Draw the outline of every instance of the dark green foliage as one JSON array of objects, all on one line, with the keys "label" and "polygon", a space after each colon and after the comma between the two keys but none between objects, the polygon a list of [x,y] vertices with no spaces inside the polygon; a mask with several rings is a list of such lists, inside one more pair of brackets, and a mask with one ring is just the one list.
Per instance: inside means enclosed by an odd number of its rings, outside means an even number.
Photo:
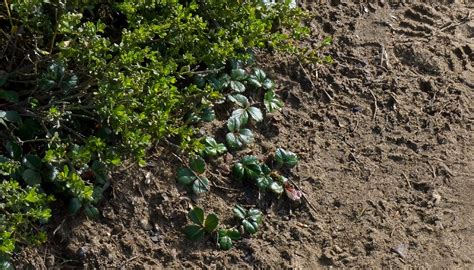
[{"label": "dark green foliage", "polygon": [[[264,5],[259,1],[226,1],[214,0],[192,1],[143,1],[127,0],[100,4],[96,1],[68,1],[66,5],[55,1],[27,1],[13,0],[0,7],[0,18],[2,25],[0,67],[0,164],[1,185],[7,186],[18,183],[12,190],[12,196],[0,196],[0,206],[16,204],[0,222],[0,258],[10,254],[18,242],[26,243],[25,235],[44,240],[44,234],[38,233],[36,224],[47,221],[49,215],[44,214],[54,196],[64,198],[70,214],[82,212],[90,218],[97,218],[101,215],[95,206],[110,183],[107,178],[108,169],[121,163],[123,158],[133,158],[142,166],[146,165],[145,155],[151,144],[165,137],[178,144],[184,151],[197,152],[202,148],[194,127],[202,121],[211,121],[216,117],[212,105],[229,92],[245,92],[247,82],[259,82],[265,90],[273,88],[261,72],[254,71],[250,76],[238,65],[228,69],[230,61],[248,63],[254,48],[268,48],[296,52],[292,39],[304,36],[308,32],[301,24],[302,12],[299,8],[290,9],[287,4]],[[197,157],[189,166],[178,171],[178,182],[190,187],[196,194],[208,191],[210,183],[204,175],[206,165]],[[253,142],[253,133],[243,127],[246,123],[236,122],[229,127],[228,144],[233,148],[240,148]],[[257,121],[261,121],[261,113],[256,107],[244,106],[245,114]],[[212,156],[224,152],[224,146],[217,144],[207,145],[207,155]],[[189,227],[189,235],[199,238],[201,231]],[[29,203],[27,195],[33,192],[37,201]],[[211,216],[208,227],[214,224]],[[30,210],[37,214],[29,217]]]},{"label": "dark green foliage", "polygon": [[233,210],[234,214],[242,223],[242,225],[245,231],[246,232],[250,234],[255,234],[258,230],[263,220],[261,211],[257,209],[253,208],[252,208],[248,210],[239,205],[236,205]]},{"label": "dark green foliage", "polygon": [[219,219],[217,215],[213,214],[214,213],[208,214],[205,218],[204,212],[201,208],[195,207],[188,213],[188,217],[190,218],[193,223],[185,227],[184,232],[187,238],[193,241],[197,241],[203,238],[206,233],[210,234],[210,233],[214,232],[217,228],[219,223]]}]

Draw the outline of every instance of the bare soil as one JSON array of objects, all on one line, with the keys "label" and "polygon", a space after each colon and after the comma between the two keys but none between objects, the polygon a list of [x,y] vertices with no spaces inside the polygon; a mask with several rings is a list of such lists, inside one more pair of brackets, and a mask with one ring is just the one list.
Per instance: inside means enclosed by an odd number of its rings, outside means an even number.
[{"label": "bare soil", "polygon": [[[278,92],[287,104],[281,112],[270,115],[255,128],[258,134],[256,144],[241,152],[228,154],[213,162],[211,180],[219,186],[200,198],[190,198],[184,189],[176,186],[174,172],[180,163],[166,147],[157,147],[155,156],[146,168],[125,167],[113,175],[109,197],[101,206],[102,217],[98,220],[89,220],[81,216],[63,220],[58,217],[50,229],[50,242],[43,247],[25,249],[14,258],[18,267],[48,268],[52,267],[117,268],[273,268],[380,267],[474,268],[474,142],[473,138],[474,72],[474,26],[472,5],[454,3],[443,5],[415,4],[350,4],[337,0],[325,5],[306,1],[305,8],[316,15],[308,24],[312,30],[312,37],[305,45],[315,47],[324,36],[333,35],[334,43],[327,52],[334,58],[334,65],[303,65],[278,55],[260,54],[259,63],[277,81]],[[211,237],[194,245],[185,239],[182,232],[190,206],[197,204],[209,212],[218,213],[225,224],[233,224],[231,209],[235,203],[251,206],[257,204],[256,188],[243,187],[231,179],[229,167],[243,155],[252,154],[264,159],[271,156],[277,146],[297,152],[301,161],[290,173],[315,209],[305,203],[294,205],[285,200],[269,196],[262,198],[260,205],[266,214],[262,230],[254,237],[239,241],[231,251],[220,251]],[[222,119],[206,129],[217,133],[221,139],[224,132]]]}]

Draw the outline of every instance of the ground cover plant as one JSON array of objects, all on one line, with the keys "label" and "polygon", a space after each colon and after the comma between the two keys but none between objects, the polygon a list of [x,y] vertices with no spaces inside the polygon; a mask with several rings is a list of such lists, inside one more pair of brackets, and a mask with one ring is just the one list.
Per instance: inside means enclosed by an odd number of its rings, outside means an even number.
[{"label": "ground cover plant", "polygon": [[[264,105],[269,113],[283,106],[273,91],[273,84],[262,70],[256,69],[248,76],[242,67],[235,67],[234,63],[246,64],[252,61],[252,50],[259,48],[295,52],[293,40],[303,37],[308,31],[300,24],[304,14],[300,9],[291,7],[288,1],[269,5],[259,1],[219,1],[215,0],[195,1],[154,1],[147,3],[128,0],[106,4],[90,1],[80,3],[63,1],[4,1],[0,9],[1,42],[0,55],[0,170],[1,177],[0,212],[0,256],[2,263],[8,264],[7,259],[20,245],[40,243],[46,240],[42,227],[51,216],[51,201],[68,206],[57,214],[77,214],[81,212],[93,219],[100,215],[97,206],[111,182],[107,172],[125,159],[132,158],[142,166],[146,164],[146,152],[155,143],[164,138],[180,146],[181,150],[190,153],[201,153],[210,157],[225,153],[226,147],[209,138],[201,139],[194,126],[201,121],[211,121],[216,117],[212,106],[227,96],[238,106],[229,120],[228,148],[240,148],[252,143],[252,132],[244,127],[250,121],[262,121],[262,111],[241,94],[250,88],[266,90]],[[189,164],[178,172],[179,182],[197,193],[208,191],[210,185],[204,176],[205,164],[202,158],[194,156]],[[238,239],[232,230],[223,229],[218,232],[220,247],[230,248],[232,240]]]}]

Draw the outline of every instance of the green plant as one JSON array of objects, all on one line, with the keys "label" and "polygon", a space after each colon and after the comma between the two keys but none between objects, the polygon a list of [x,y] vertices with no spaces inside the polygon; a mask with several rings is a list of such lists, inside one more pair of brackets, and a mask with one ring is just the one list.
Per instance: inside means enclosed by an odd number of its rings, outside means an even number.
[{"label": "green plant", "polygon": [[228,96],[229,100],[233,102],[239,106],[240,108],[233,111],[231,117],[233,118],[237,118],[239,119],[241,124],[244,125],[248,122],[249,116],[254,120],[257,122],[263,121],[263,117],[262,113],[259,108],[252,106],[248,100],[248,98],[243,95],[239,94],[233,94],[235,95],[230,95]]},{"label": "green plant", "polygon": [[266,109],[269,113],[279,110],[283,107],[283,102],[279,99],[277,97],[274,91],[273,90],[269,90],[265,93],[264,98],[264,104]]},{"label": "green plant", "polygon": [[203,139],[204,149],[203,148],[202,154],[209,157],[214,157],[222,154],[226,152],[227,150],[226,146],[225,145],[221,143],[217,143],[215,139],[211,137],[208,136]]},{"label": "green plant", "polygon": [[278,167],[286,166],[291,167],[295,166],[298,162],[298,158],[296,154],[290,151],[285,150],[281,148],[278,148],[276,151],[275,155],[275,159]]},{"label": "green plant", "polygon": [[231,240],[238,240],[242,237],[239,231],[235,229],[219,229],[218,234],[218,245],[221,249],[226,250],[230,250],[233,246],[233,241]]},{"label": "green plant", "polygon": [[229,132],[226,136],[226,141],[230,148],[234,149],[238,149],[251,144],[254,140],[254,136],[251,130],[241,127],[244,125],[239,118],[235,117],[228,118],[227,125]]},{"label": "green plant", "polygon": [[217,215],[213,214],[214,213],[208,214],[205,218],[204,212],[201,208],[195,207],[188,214],[188,216],[191,220],[193,224],[187,225],[184,230],[184,232],[187,238],[193,241],[197,241],[203,238],[206,233],[209,234],[213,232],[217,229],[219,223],[219,219]]},{"label": "green plant", "polygon": [[243,207],[239,205],[236,205],[233,209],[234,216],[235,216],[240,220],[245,231],[246,232],[250,234],[255,234],[258,230],[261,224],[263,219],[261,211],[257,209],[253,208],[252,208],[248,210]]},{"label": "green plant", "polygon": [[267,77],[264,71],[256,67],[253,71],[252,76],[251,74],[248,78],[248,82],[253,86],[256,88],[262,88],[266,90],[271,90],[275,87],[273,81],[268,78]]},{"label": "green plant", "polygon": [[[303,13],[301,9],[289,7],[288,2],[268,6],[258,0],[238,1],[205,0],[199,1],[141,1],[129,0],[101,3],[94,1],[32,1],[10,0],[0,7],[0,20],[2,25],[0,64],[0,168],[2,185],[17,181],[21,188],[15,188],[8,200],[19,197],[20,212],[32,209],[47,209],[51,200],[41,199],[34,203],[28,202],[24,195],[34,188],[39,197],[62,200],[58,205],[67,205],[70,215],[83,211],[88,217],[99,217],[99,212],[95,206],[110,183],[106,172],[114,166],[120,165],[123,159],[134,158],[140,166],[146,165],[146,151],[163,137],[178,145],[185,151],[197,152],[203,147],[195,127],[202,121],[211,121],[216,117],[212,106],[230,91],[243,92],[248,76],[238,66],[228,67],[231,62],[247,63],[256,48],[296,52],[294,41],[306,35],[309,31],[302,24]],[[202,161],[178,171],[178,181],[188,186],[197,193],[209,190],[209,182],[202,171]],[[2,240],[23,244],[22,235],[41,234],[35,229],[44,221],[32,218],[21,220],[12,234],[2,233]],[[234,122],[229,129],[233,133],[226,138],[229,144],[238,149],[252,142],[254,134],[241,123]],[[209,153],[222,152],[222,145],[213,145]],[[5,221],[17,216],[13,211],[6,214]]]},{"label": "green plant", "polygon": [[253,156],[245,156],[240,160],[241,161],[233,165],[232,171],[236,179],[240,180],[240,181],[246,178],[253,180],[256,180],[262,173],[262,169],[259,163],[257,158]]},{"label": "green plant", "polygon": [[203,193],[209,191],[210,187],[210,183],[208,179],[203,175],[206,170],[206,165],[204,160],[199,156],[195,156],[190,159],[189,167],[180,167],[177,172],[177,179],[178,183],[182,184],[182,185],[190,187],[195,194]]}]

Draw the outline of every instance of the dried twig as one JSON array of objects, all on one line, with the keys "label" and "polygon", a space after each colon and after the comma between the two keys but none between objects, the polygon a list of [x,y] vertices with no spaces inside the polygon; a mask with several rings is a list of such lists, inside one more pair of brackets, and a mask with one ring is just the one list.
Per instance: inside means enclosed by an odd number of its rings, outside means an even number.
[{"label": "dried twig", "polygon": [[377,99],[375,95],[371,89],[369,89],[369,91],[371,94],[374,100],[374,105],[373,120],[375,120],[377,111],[378,110]]}]

